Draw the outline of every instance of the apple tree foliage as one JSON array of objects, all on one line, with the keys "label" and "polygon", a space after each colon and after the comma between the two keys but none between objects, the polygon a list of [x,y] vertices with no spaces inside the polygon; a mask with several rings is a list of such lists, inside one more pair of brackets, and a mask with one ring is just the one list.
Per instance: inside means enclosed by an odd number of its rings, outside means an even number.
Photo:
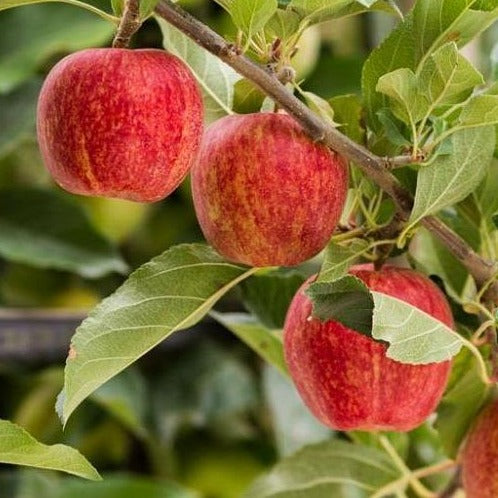
[{"label": "apple tree foliage", "polygon": [[[65,370],[64,385],[57,407],[64,425],[83,400],[99,394],[104,385],[169,336],[192,326],[209,314],[276,369],[264,371],[270,401],[272,387],[288,375],[282,352],[281,328],[289,300],[311,269],[319,269],[319,276],[308,292],[314,303],[314,315],[323,320],[333,318],[373,338],[388,343],[387,356],[404,363],[421,364],[454,358],[452,377],[436,418],[422,428],[441,448],[440,458],[454,458],[473,418],[491,390],[489,380],[488,350],[471,337],[481,327],[477,316],[485,314],[487,327],[497,327],[496,312],[483,307],[481,293],[461,263],[419,222],[427,215],[437,215],[484,257],[496,261],[498,254],[498,85],[495,67],[483,73],[460,50],[498,20],[497,0],[418,0],[404,18],[394,0],[215,0],[233,18],[234,40],[249,56],[264,64],[291,65],[301,37],[310,26],[368,12],[381,12],[397,20],[397,26],[365,60],[361,77],[361,93],[328,98],[302,89],[299,81],[287,85],[316,113],[346,135],[381,156],[396,157],[411,154],[413,162],[401,165],[393,172],[415,198],[410,219],[391,241],[374,236],[395,217],[394,203],[352,164],[351,185],[342,224],[353,224],[351,231],[334,235],[322,258],[299,270],[246,268],[226,261],[204,244],[175,245],[131,273],[122,286],[97,306],[76,330]],[[286,456],[271,472],[254,483],[246,497],[263,498],[374,496],[403,496],[414,475],[408,464],[400,464],[382,443],[408,459],[404,451],[405,435],[389,434],[382,436],[351,433],[347,439],[337,437],[301,448],[299,441],[282,440]],[[42,268],[68,269],[90,278],[129,270],[114,247],[89,227],[69,196],[51,195],[37,203],[45,212],[29,212],[29,204],[19,199],[46,195],[38,191],[8,190],[0,197],[0,256]],[[389,254],[438,279],[451,299],[458,327],[455,331],[406,303],[368,289],[346,271],[353,263],[383,257],[386,247]],[[234,94],[241,90],[254,97],[252,111],[273,109],[273,104],[246,79],[158,16],[165,48],[187,62],[202,89],[208,122],[234,112]],[[47,44],[41,18],[29,28],[31,39],[0,48],[10,55],[1,60],[0,102],[7,91],[19,96],[0,119],[0,154],[5,154],[25,134],[33,112],[22,96],[37,94],[41,82],[31,78]],[[44,446],[9,421],[0,421],[0,462],[56,469],[92,479],[99,475],[83,457],[67,446]],[[106,41],[124,6],[120,0],[112,0],[113,15],[105,2],[64,1],[89,10],[87,17],[71,24],[71,6],[54,6],[51,13],[59,24],[58,43],[68,52]],[[221,313],[213,309],[218,301],[236,287],[248,313]],[[0,0],[0,10],[44,1],[40,0]],[[141,1],[141,18],[153,17],[154,1]],[[285,427],[284,407],[275,402],[271,409]],[[16,9],[10,11],[12,31],[16,29]],[[76,219],[82,230],[76,234],[69,229]],[[11,122],[3,133],[2,120]],[[53,211],[61,214],[50,222]],[[441,486],[440,480],[427,485]]]}]

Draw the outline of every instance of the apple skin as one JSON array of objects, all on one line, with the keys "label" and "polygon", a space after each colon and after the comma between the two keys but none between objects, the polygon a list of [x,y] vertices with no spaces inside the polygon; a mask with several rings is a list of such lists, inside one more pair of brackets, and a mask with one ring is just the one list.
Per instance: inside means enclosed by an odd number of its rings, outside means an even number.
[{"label": "apple skin", "polygon": [[462,477],[463,485],[467,498],[496,498],[498,495],[498,479],[496,475],[496,470],[498,467],[498,400],[494,400],[487,406],[483,410],[477,418],[467,437],[461,456],[462,472]]},{"label": "apple skin", "polygon": [[339,220],[346,198],[348,183],[347,162],[323,145],[313,142],[290,116],[277,113],[257,113],[222,118],[210,126],[205,133],[198,159],[191,171],[193,199],[198,221],[207,240],[217,251],[229,260],[253,266],[294,266],[314,256],[326,245]]},{"label": "apple skin", "polygon": [[[304,293],[313,276],[301,288],[294,297],[287,314],[284,329],[284,343],[285,357],[293,380],[306,405],[323,424],[338,430],[375,431],[379,430],[408,431],[420,425],[433,411],[439,402],[446,386],[451,365],[450,361],[421,365],[402,364],[386,357],[386,346],[335,321],[322,322],[317,319],[311,319],[312,302]],[[452,328],[453,322],[450,308],[442,292],[430,279],[412,270],[386,266],[376,272],[371,264],[353,266],[349,272],[360,279],[371,289],[403,300],[431,315]]]},{"label": "apple skin", "polygon": [[40,93],[37,112],[37,128],[39,145],[46,166],[57,183],[69,192],[85,195],[121,198],[141,202],[153,202],[164,198],[178,186],[188,172],[198,152],[203,128],[203,112],[202,99],[194,77],[183,62],[165,51],[149,49],[137,50],[103,48],[83,50],[68,56],[55,65],[47,77]]}]

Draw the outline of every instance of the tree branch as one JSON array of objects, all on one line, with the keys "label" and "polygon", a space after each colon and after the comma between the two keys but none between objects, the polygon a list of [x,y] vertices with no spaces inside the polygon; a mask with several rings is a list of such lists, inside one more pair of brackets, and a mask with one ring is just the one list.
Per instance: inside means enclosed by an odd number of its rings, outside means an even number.
[{"label": "tree branch", "polygon": [[131,38],[140,27],[141,23],[140,18],[140,0],[125,0],[124,4],[124,8],[118,28],[112,44],[113,48],[127,48],[130,42]]},{"label": "tree branch", "polygon": [[[372,180],[393,199],[397,207],[399,217],[403,222],[409,219],[414,199],[388,170],[391,163],[375,155],[365,148],[350,139],[328,123],[320,118],[298,99],[279,81],[277,77],[263,67],[237,51],[236,47],[226,42],[225,39],[179,7],[170,0],[160,0],[155,10],[156,14],[166,20],[208,51],[222,60],[256,85],[299,122],[308,134],[316,141],[323,142],[333,150],[355,162],[362,170]],[[461,238],[437,218],[430,216],[420,222],[433,233],[462,263],[473,277],[479,287],[490,281],[494,276],[498,268],[492,263],[483,259]],[[498,281],[490,286],[489,296],[498,305]]]}]

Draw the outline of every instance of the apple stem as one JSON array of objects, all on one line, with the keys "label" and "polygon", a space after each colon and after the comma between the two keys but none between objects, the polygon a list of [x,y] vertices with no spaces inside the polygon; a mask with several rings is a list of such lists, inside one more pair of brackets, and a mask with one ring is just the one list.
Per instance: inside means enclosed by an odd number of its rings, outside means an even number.
[{"label": "apple stem", "polygon": [[[389,171],[389,162],[371,152],[366,148],[350,139],[329,123],[322,119],[313,112],[279,81],[277,77],[262,66],[242,54],[236,52],[224,38],[182,9],[170,0],[159,0],[154,12],[177,28],[205,49],[222,60],[242,75],[254,83],[300,123],[304,130],[316,141],[320,141],[358,165],[364,173],[392,198],[396,205],[401,220],[405,222],[409,219],[413,205],[413,197]],[[474,278],[479,288],[492,279],[498,269],[496,264],[483,258],[472,249],[468,243],[435,216],[426,216],[420,223],[433,233],[465,267]],[[488,291],[488,298],[498,305],[498,281],[494,281]]]},{"label": "apple stem", "polygon": [[112,44],[112,48],[127,48],[133,35],[141,27],[140,12],[140,0],[125,0],[124,8],[118,28]]}]

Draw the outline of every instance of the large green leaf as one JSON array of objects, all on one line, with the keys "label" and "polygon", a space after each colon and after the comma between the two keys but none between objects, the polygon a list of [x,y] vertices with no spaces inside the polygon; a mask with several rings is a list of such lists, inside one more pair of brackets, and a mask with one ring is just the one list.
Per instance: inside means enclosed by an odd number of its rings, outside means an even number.
[{"label": "large green leaf", "polygon": [[118,290],[95,308],[77,330],[72,340],[71,351],[65,368],[65,385],[62,398],[62,417],[65,422],[78,405],[96,389],[128,366],[174,332],[190,327],[199,321],[226,292],[256,271],[226,262],[210,248],[200,243],[173,247],[136,270]]},{"label": "large green leaf", "polygon": [[459,447],[476,415],[487,397],[488,388],[482,381],[479,374],[479,369],[475,359],[467,350],[463,350],[454,360],[448,389],[438,408],[438,415],[435,426],[439,434],[443,446],[449,457],[456,457]]},{"label": "large green leaf", "polygon": [[377,91],[389,97],[393,114],[401,120],[408,124],[414,124],[421,120],[426,114],[429,108],[429,104],[425,96],[420,93],[418,86],[418,81],[416,76],[411,69],[405,68],[400,68],[381,76],[378,81],[376,88]]},{"label": "large green leaf", "polygon": [[59,445],[47,446],[37,441],[28,433],[20,427],[6,420],[0,420],[0,463],[10,464],[56,470],[76,475],[87,479],[96,480],[100,479],[99,474],[85,458],[76,449],[63,445]]},{"label": "large green leaf", "polygon": [[234,93],[234,84],[243,77],[218,58],[207,51],[170,24],[158,17],[158,22],[162,30],[164,47],[187,63],[198,82],[203,94],[206,121],[211,122],[232,112]]},{"label": "large green leaf", "polygon": [[[21,83],[34,75],[42,64],[49,60],[54,55],[100,45],[106,42],[112,35],[113,25],[97,17],[93,14],[71,6],[56,4],[39,4],[0,13],[0,93],[8,92]],[[6,6],[2,1],[0,8]]]},{"label": "large green leaf", "polygon": [[424,364],[449,360],[460,351],[463,345],[462,336],[431,316],[406,302],[378,292],[371,292],[375,304],[373,318],[372,337],[388,343],[387,356],[399,362],[413,364]]},{"label": "large green leaf", "polygon": [[452,41],[437,50],[429,57],[421,67],[419,77],[420,85],[420,89],[428,99],[431,104],[431,109],[458,103],[465,101],[472,93],[473,88],[478,85],[485,83],[483,77],[472,65],[468,60],[459,53],[457,45]]},{"label": "large green leaf", "polygon": [[276,330],[271,330],[265,327],[258,322],[250,315],[243,313],[216,313],[212,312],[211,315],[220,323],[229,330],[258,354],[268,363],[274,366],[284,376],[288,375],[287,367],[284,358],[281,332]]},{"label": "large green leaf", "polygon": [[423,167],[419,170],[414,206],[410,218],[410,226],[414,225],[427,215],[432,214],[463,199],[477,187],[485,176],[493,156],[494,148],[495,134],[492,126],[477,128],[468,128],[455,132],[452,136],[452,153],[448,155],[438,156],[430,165]]},{"label": "large green leaf", "polygon": [[441,0],[436,2],[432,0],[418,0],[413,10],[379,47],[373,51],[364,65],[362,77],[362,88],[370,124],[378,132],[382,130],[376,113],[388,105],[387,96],[377,93],[376,88],[379,78],[385,74],[400,68],[409,68],[418,74],[426,62],[437,49],[449,42],[455,41],[460,48],[486,28],[498,17],[498,7],[492,2],[487,3],[470,0]]},{"label": "large green leaf", "polygon": [[199,494],[193,491],[187,490],[174,482],[133,476],[106,476],[104,481],[97,483],[83,483],[72,481],[63,482],[58,493],[50,498],[135,498],[141,497],[148,498],[200,498]]},{"label": "large green leaf", "polygon": [[127,266],[113,246],[94,230],[80,206],[51,191],[31,189],[6,189],[0,191],[0,255],[9,260],[43,268],[53,268],[75,272],[90,278],[97,278],[114,271],[123,272],[127,271]]},{"label": "large green leaf", "polygon": [[272,416],[272,423],[278,450],[281,456],[288,456],[308,444],[317,443],[331,437],[332,431],[318,421],[304,404],[292,382],[277,370],[269,365],[265,365],[263,373],[263,385],[266,401]]},{"label": "large green leaf", "polygon": [[336,498],[367,498],[380,489],[401,477],[398,471],[394,469],[389,459],[385,453],[379,450],[338,440],[333,440],[306,447],[277,464],[269,474],[257,480],[251,488],[243,497],[248,498]]},{"label": "large green leaf", "polygon": [[32,136],[34,132],[36,105],[38,94],[41,86],[39,79],[32,79],[10,93],[5,95],[0,95],[0,158],[12,151],[24,138]]}]

